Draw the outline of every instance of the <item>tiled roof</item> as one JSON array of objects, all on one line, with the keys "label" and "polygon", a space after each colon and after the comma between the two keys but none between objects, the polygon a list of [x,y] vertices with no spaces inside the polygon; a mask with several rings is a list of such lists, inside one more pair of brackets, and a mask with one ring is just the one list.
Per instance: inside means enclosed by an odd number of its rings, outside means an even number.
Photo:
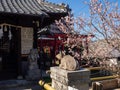
[{"label": "tiled roof", "polygon": [[44,2],[42,1],[38,2],[38,0],[0,0],[0,13],[6,13],[19,14],[34,15],[47,15],[49,13],[66,13],[67,10],[61,5],[60,7],[60,5],[56,5],[48,2]]},{"label": "tiled roof", "polygon": [[55,34],[66,34],[60,30],[56,25],[57,24],[52,24],[49,26],[45,27],[38,31],[38,34],[44,34],[49,35],[52,34],[50,35]]},{"label": "tiled roof", "polygon": [[59,27],[55,25],[57,24],[51,24],[50,27],[50,32],[56,34],[64,34],[64,32],[63,32],[58,28]]}]

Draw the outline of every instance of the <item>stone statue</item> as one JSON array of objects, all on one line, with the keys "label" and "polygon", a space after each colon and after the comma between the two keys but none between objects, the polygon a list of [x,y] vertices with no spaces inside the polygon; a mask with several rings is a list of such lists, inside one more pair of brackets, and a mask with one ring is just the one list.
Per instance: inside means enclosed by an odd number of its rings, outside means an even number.
[{"label": "stone statue", "polygon": [[31,48],[30,53],[28,57],[29,62],[31,65],[32,62],[37,63],[37,60],[39,56],[38,51],[37,49],[32,49]]},{"label": "stone statue", "polygon": [[63,54],[61,56],[60,52],[57,56],[56,54],[56,58],[60,60],[61,62],[62,63],[58,66],[61,68],[67,70],[78,70],[79,68],[79,64],[77,60],[73,57],[71,55],[67,55]]},{"label": "stone statue", "polygon": [[29,69],[27,73],[26,79],[31,80],[36,80],[40,79],[41,74],[40,76],[40,70],[38,66],[37,61],[39,56],[38,51],[37,49],[32,49],[31,48],[30,53],[28,57],[29,65]]}]

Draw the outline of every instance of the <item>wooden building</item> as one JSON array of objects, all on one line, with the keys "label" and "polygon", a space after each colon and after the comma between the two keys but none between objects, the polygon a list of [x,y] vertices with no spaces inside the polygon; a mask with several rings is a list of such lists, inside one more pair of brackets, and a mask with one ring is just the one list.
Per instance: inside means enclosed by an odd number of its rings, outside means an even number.
[{"label": "wooden building", "polygon": [[45,56],[42,61],[45,63],[49,63],[47,62],[51,63],[51,65],[49,64],[48,66],[50,67],[52,64],[52,66],[55,65],[55,60],[56,60],[55,56],[59,53],[59,51],[64,49],[64,43],[63,43],[67,38],[67,34],[63,33],[58,27],[58,25],[57,27],[55,23],[53,24],[52,24],[44,28],[40,31],[38,33],[38,46],[41,51],[42,49],[44,54],[46,53],[44,52],[45,50],[46,45],[49,49],[50,47],[50,56],[51,60],[50,61],[46,59],[45,60]]},{"label": "wooden building", "polygon": [[39,0],[0,0],[0,80],[5,79],[7,79],[16,78],[17,76],[22,74],[22,62],[27,60],[27,56],[32,48],[37,48],[37,31],[46,26],[50,24],[55,20],[65,16],[67,15],[67,7],[66,9],[65,5],[56,5],[45,1]]}]

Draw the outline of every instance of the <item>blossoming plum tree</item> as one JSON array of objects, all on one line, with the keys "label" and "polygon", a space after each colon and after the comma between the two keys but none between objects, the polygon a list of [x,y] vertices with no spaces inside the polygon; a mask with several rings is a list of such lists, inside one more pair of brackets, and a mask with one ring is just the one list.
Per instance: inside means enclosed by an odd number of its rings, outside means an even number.
[{"label": "blossoming plum tree", "polygon": [[[90,2],[86,2],[86,3],[89,7],[89,9],[90,15],[86,15],[90,17],[86,17],[80,16],[76,19],[76,23],[79,29],[80,30],[87,33],[90,33],[96,36],[95,37],[96,42],[92,43],[89,49],[89,55],[86,56],[88,57],[97,57],[101,58],[102,56],[102,62],[99,62],[103,65],[101,66],[106,66],[105,68],[108,68],[106,69],[111,70],[111,68],[114,68],[112,71],[120,74],[120,69],[119,64],[116,64],[116,66],[114,61],[114,64],[110,64],[112,63],[106,61],[106,58],[115,57],[119,57],[120,53],[120,8],[117,1],[103,0],[90,0]],[[116,54],[117,52],[117,55],[112,56],[110,53],[113,51],[111,50],[118,51],[113,53]],[[85,56],[87,55],[83,55]],[[107,62],[107,65],[106,64]],[[112,66],[109,66],[110,65]]]}]

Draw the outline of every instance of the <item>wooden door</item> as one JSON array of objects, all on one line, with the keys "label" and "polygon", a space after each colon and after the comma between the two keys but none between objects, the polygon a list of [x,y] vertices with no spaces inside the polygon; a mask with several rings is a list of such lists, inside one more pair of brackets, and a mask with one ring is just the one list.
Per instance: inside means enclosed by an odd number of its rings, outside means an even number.
[{"label": "wooden door", "polygon": [[[0,80],[3,79],[9,79],[16,78],[18,73],[18,63],[19,51],[20,39],[19,41],[20,37],[20,30],[19,30],[15,27],[3,26],[3,35],[1,39],[0,40],[0,50],[1,48],[0,52],[0,55],[2,59],[1,62],[0,78]],[[7,28],[6,30],[4,29]],[[11,37],[10,35],[11,33]]]}]

